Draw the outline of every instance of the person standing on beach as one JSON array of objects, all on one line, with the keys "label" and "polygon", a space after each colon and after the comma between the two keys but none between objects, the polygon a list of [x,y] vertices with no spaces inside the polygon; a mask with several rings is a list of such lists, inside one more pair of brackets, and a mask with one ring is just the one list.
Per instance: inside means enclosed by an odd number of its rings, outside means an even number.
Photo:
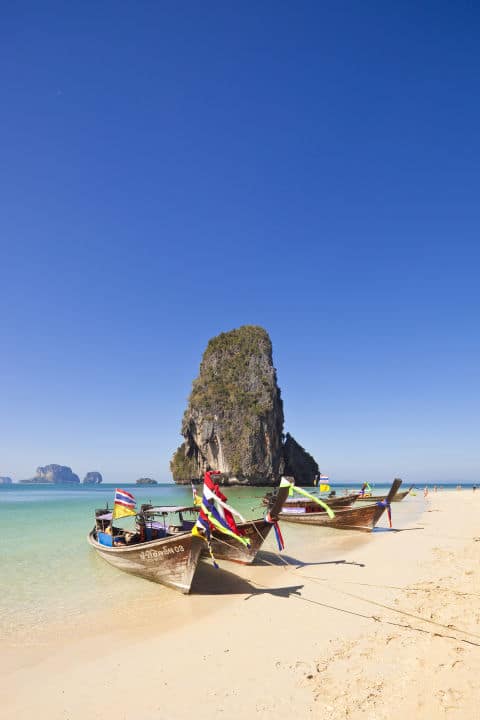
[{"label": "person standing on beach", "polygon": [[428,495],[428,486],[425,486],[424,491],[424,497],[427,497]]}]

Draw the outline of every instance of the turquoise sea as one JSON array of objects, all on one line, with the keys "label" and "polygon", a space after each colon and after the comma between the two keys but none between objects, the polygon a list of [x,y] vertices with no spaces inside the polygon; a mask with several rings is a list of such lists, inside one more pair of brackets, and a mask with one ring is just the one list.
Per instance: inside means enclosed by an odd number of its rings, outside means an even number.
[{"label": "turquoise sea", "polygon": [[[14,485],[9,486],[0,486],[0,636],[21,632],[26,637],[50,622],[74,621],[88,611],[107,606],[114,607],[120,598],[123,603],[138,596],[155,598],[172,592],[156,585],[115,570],[96,556],[85,540],[93,524],[95,508],[112,505],[115,485],[87,486]],[[191,488],[168,484],[142,488],[122,484],[136,495],[138,506],[142,503],[190,505],[192,500]],[[264,513],[261,503],[266,488],[236,488],[227,488],[228,500],[247,518],[258,517]],[[419,490],[416,496],[395,506],[394,513],[397,522],[418,516],[423,506],[423,492]],[[332,552],[344,532],[327,530],[332,535],[321,550]],[[366,542],[363,533],[350,533],[353,542]],[[332,486],[340,495],[347,486]],[[376,485],[375,492],[385,490],[387,486]],[[290,526],[287,533],[291,538],[296,531]],[[454,485],[439,488],[452,490]],[[133,520],[124,519],[125,526]]]}]

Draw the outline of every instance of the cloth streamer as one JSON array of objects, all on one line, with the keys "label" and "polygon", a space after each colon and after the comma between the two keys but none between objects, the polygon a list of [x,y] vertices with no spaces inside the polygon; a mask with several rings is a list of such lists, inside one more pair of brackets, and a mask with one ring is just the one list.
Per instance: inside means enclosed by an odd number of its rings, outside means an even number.
[{"label": "cloth streamer", "polygon": [[386,508],[389,521],[389,525],[391,529],[392,527],[392,523],[391,506],[389,502],[385,499],[386,500],[378,501],[377,504],[380,507],[384,507]]},{"label": "cloth streamer", "polygon": [[205,540],[213,563],[216,568],[219,567],[214,556],[211,544],[211,531],[214,529],[228,536],[233,538],[245,546],[250,548],[250,540],[242,535],[236,524],[233,516],[236,515],[243,523],[244,520],[240,513],[226,503],[227,498],[222,494],[218,485],[214,483],[212,475],[220,474],[219,472],[207,471],[204,475],[204,480],[203,493],[200,504],[200,510],[198,518],[192,530],[192,534]]},{"label": "cloth streamer", "polygon": [[279,551],[282,551],[285,547],[283,538],[278,521],[276,519],[272,519],[270,512],[268,512],[265,517],[266,522],[273,524],[275,534]]},{"label": "cloth streamer", "polygon": [[310,499],[320,505],[327,513],[331,520],[335,515],[334,511],[324,502],[319,498],[309,493],[303,489],[293,485],[291,485],[289,495],[293,495],[295,493],[302,495]]}]

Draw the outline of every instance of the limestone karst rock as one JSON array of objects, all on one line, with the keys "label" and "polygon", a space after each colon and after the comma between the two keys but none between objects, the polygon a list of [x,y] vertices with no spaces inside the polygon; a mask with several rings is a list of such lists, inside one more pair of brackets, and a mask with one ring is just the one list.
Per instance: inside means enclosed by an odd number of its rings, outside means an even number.
[{"label": "limestone karst rock", "polygon": [[287,432],[283,450],[285,465],[284,474],[295,477],[295,483],[301,486],[308,486],[313,484],[313,479],[320,472],[318,465],[313,457],[288,433]]},{"label": "limestone karst rock", "polygon": [[[198,377],[194,380],[188,406],[184,414],[181,430],[184,440],[173,456],[170,466],[176,483],[189,483],[192,478],[200,478],[207,468],[221,470],[224,484],[276,485],[285,470],[283,435],[284,416],[282,399],[272,358],[272,343],[266,330],[257,326],[244,326],[219,335],[210,340],[203,356]],[[318,468],[314,460],[315,471],[307,481],[309,463],[301,460],[302,448],[291,439],[286,447],[290,459],[289,470],[296,468],[301,472],[303,484],[311,485]]]},{"label": "limestone karst rock", "polygon": [[101,473],[97,471],[91,471],[87,472],[83,480],[83,484],[94,485],[101,484],[103,480]]},{"label": "limestone karst rock", "polygon": [[62,484],[80,484],[80,478],[74,473],[70,467],[56,464],[50,464],[50,465],[37,467],[36,473],[34,477],[28,480],[24,480],[20,482],[34,484],[39,483]]}]

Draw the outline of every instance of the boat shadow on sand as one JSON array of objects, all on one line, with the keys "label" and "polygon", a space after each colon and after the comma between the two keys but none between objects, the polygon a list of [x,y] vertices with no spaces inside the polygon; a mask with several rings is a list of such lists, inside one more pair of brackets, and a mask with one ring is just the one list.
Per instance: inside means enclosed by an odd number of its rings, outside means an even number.
[{"label": "boat shadow on sand", "polygon": [[210,595],[247,595],[249,598],[257,595],[267,594],[288,599],[292,595],[300,596],[300,590],[305,586],[301,585],[296,585],[273,587],[257,587],[248,580],[228,570],[223,566],[217,569],[210,565],[203,563],[196,575],[192,584],[191,592],[195,594]]},{"label": "boat shadow on sand", "polygon": [[373,529],[372,534],[377,534],[386,532],[391,533],[397,533],[409,531],[423,530],[426,529],[422,526],[411,527],[405,528],[400,528],[378,527],[378,526]]},{"label": "boat shadow on sand", "polygon": [[338,560],[330,560],[314,562],[305,562],[291,556],[282,554],[280,555],[266,551],[262,551],[257,556],[255,560],[255,565],[264,566],[291,566],[296,568],[312,566],[335,565],[351,565],[359,567],[365,567],[364,563],[342,559]]}]

